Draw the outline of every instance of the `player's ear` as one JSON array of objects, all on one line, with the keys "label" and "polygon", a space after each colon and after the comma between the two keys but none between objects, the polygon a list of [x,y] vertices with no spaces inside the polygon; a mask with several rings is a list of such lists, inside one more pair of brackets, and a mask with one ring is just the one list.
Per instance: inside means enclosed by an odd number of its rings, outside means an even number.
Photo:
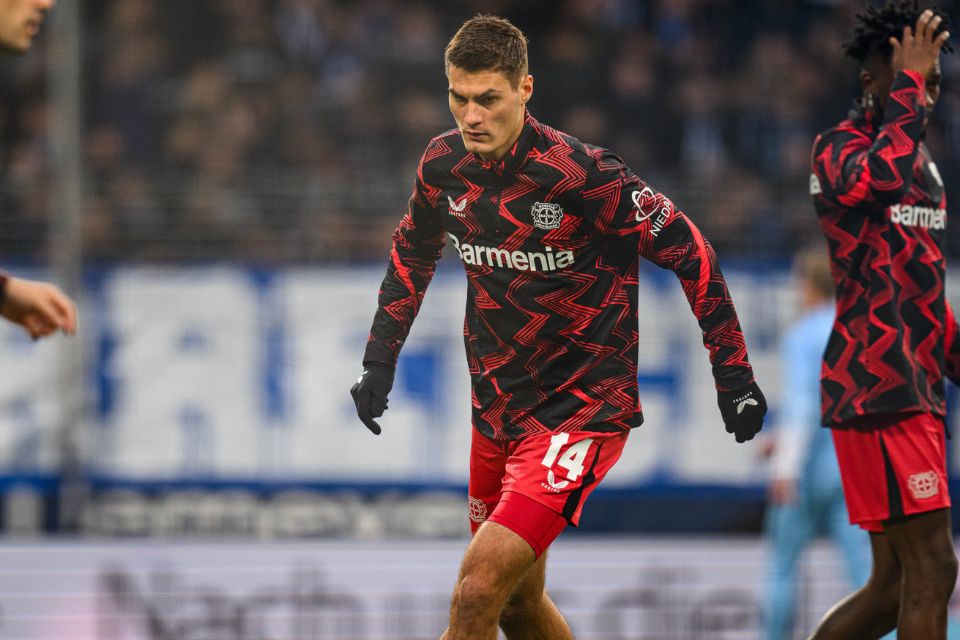
[{"label": "player's ear", "polygon": [[521,103],[526,104],[532,96],[533,88],[533,76],[528,74],[520,83]]}]

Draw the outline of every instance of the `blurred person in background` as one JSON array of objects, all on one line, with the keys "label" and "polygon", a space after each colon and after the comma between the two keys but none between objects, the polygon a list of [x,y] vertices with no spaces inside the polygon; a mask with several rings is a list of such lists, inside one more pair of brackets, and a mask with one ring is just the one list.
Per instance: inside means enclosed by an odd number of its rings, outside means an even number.
[{"label": "blurred person in background", "polygon": [[771,480],[768,487],[769,505],[765,521],[765,531],[772,556],[767,568],[764,611],[764,639],[769,640],[788,640],[794,636],[799,558],[803,551],[817,535],[827,534],[839,547],[851,585],[858,589],[868,578],[868,535],[848,521],[839,471],[830,432],[820,426],[820,371],[823,353],[834,322],[833,285],[828,259],[822,247],[810,247],[796,255],[794,276],[800,299],[801,314],[782,338],[780,353],[783,375],[781,413],[777,428],[764,441],[763,452],[771,457]]},{"label": "blurred person in background", "polygon": [[496,638],[499,625],[509,638],[572,639],[570,628],[544,589],[547,548],[568,524],[576,526],[585,500],[619,458],[630,430],[643,422],[638,396],[638,273],[640,256],[676,274],[700,325],[711,362],[723,421],[738,442],[750,441],[761,428],[767,404],[754,378],[737,315],[713,250],[695,225],[664,196],[642,182],[617,156],[538,122],[525,108],[533,93],[533,77],[528,74],[527,38],[502,17],[478,16],[463,24],[445,50],[449,105],[458,127],[432,139],[423,155],[408,212],[398,227],[363,361],[364,372],[351,390],[360,419],[376,435],[394,379],[397,361],[447,238],[464,264],[469,283],[464,335],[473,393],[473,430],[469,484],[469,516],[474,536],[464,556],[453,596],[446,639]]},{"label": "blurred person in background", "polygon": [[[47,336],[59,330],[72,335],[76,330],[76,309],[72,300],[51,284],[14,277],[0,272],[0,314],[9,321],[23,326],[34,340]],[[47,13],[54,6],[54,0],[0,0],[0,48],[9,53],[23,54],[29,51]]]},{"label": "blurred person in background", "polygon": [[810,189],[820,224],[827,239],[837,293],[836,318],[824,356],[821,378],[823,423],[832,429],[850,520],[870,532],[873,566],[867,584],[829,610],[812,637],[816,640],[879,637],[895,628],[902,639],[935,640],[946,638],[948,604],[957,576],[946,469],[944,376],[960,381],[960,344],[957,323],[944,295],[946,204],[943,181],[923,141],[928,119],[941,91],[940,54],[949,37],[945,16],[937,8],[920,9],[916,1],[891,1],[858,14],[854,38],[845,45],[846,53],[859,62],[863,97],[848,119],[820,135],[813,145]]}]

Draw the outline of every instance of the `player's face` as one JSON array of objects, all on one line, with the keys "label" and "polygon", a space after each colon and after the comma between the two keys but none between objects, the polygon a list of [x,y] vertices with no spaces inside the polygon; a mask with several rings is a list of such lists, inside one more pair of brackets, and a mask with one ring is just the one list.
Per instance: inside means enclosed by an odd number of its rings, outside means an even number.
[{"label": "player's face", "polygon": [[46,12],[54,6],[56,0],[0,0],[0,49],[15,53],[26,53],[32,45],[33,39],[38,33]]},{"label": "player's face", "polygon": [[448,71],[449,90],[449,105],[467,150],[478,154],[485,160],[498,160],[503,157],[519,136],[524,123],[525,104],[532,94],[533,78],[529,75],[522,79],[518,86],[513,86],[504,73],[499,71],[469,72],[452,65]]}]

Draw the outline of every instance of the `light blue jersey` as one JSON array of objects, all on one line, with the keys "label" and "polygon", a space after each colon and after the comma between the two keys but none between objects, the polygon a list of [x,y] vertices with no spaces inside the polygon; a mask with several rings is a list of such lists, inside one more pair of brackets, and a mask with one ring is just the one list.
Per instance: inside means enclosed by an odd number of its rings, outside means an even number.
[{"label": "light blue jersey", "polygon": [[834,450],[830,429],[821,427],[820,373],[823,353],[833,327],[835,310],[832,304],[823,304],[814,308],[789,329],[782,340],[783,392],[781,401],[780,440],[793,442],[801,448],[796,453],[798,490],[822,490],[841,486],[839,467]]},{"label": "light blue jersey", "polygon": [[867,580],[870,566],[868,538],[865,532],[850,524],[843,497],[841,480],[830,429],[820,426],[820,371],[823,354],[834,322],[834,307],[828,303],[809,310],[784,335],[781,345],[781,368],[784,377],[780,402],[780,419],[776,426],[776,446],[772,471],[775,478],[795,481],[796,499],[789,504],[771,504],[767,510],[765,528],[772,554],[767,570],[764,609],[764,640],[788,640],[793,637],[799,560],[803,549],[819,535],[828,535],[840,548],[851,586],[859,587]]}]

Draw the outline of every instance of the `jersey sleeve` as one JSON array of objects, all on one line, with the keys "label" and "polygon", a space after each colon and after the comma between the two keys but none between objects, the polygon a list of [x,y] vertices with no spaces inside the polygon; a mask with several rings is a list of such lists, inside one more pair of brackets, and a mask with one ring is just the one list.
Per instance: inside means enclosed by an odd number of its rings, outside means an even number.
[{"label": "jersey sleeve", "polygon": [[833,201],[846,208],[867,204],[886,206],[899,202],[911,186],[913,167],[923,132],[926,107],[924,80],[920,73],[915,71],[901,71],[896,77],[885,106],[882,124],[876,137],[872,139],[861,131],[839,127],[819,136],[813,147],[811,192]]},{"label": "jersey sleeve", "polygon": [[445,242],[445,234],[443,224],[434,207],[440,192],[425,181],[425,165],[429,147],[420,162],[415,186],[408,205],[408,211],[393,234],[393,244],[387,271],[379,290],[378,303],[362,364],[379,363],[395,366],[400,352],[422,303],[423,298],[434,273]]},{"label": "jersey sleeve", "polygon": [[945,340],[944,348],[945,360],[945,364],[944,373],[946,377],[959,386],[960,386],[960,329],[949,301],[946,301],[945,324],[944,330]]},{"label": "jersey sleeve", "polygon": [[672,201],[646,184],[630,171],[618,157],[606,150],[597,150],[593,152],[596,162],[588,174],[583,194],[585,210],[599,233],[625,241],[642,256],[660,267],[673,271],[680,281],[685,295],[702,331],[704,344],[708,351],[717,388],[724,391],[735,389],[753,382],[753,372],[748,360],[745,342],[736,311],[713,249],[692,221],[673,205]]}]

